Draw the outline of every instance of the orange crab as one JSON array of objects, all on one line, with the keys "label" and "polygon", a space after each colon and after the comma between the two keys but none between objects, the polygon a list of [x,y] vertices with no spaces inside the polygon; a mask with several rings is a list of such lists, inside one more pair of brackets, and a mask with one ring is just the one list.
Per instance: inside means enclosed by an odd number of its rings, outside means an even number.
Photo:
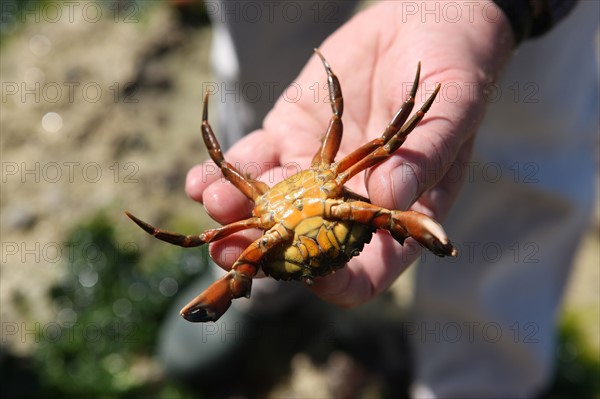
[{"label": "orange crab", "polygon": [[251,218],[206,231],[198,235],[185,235],[156,228],[126,212],[127,216],[148,233],[161,240],[184,247],[193,247],[216,241],[244,229],[259,228],[265,233],[245,249],[227,274],[215,282],[182,309],[180,314],[187,320],[193,322],[216,321],[224,314],[235,298],[250,297],[252,280],[259,270],[276,279],[289,280],[301,280],[310,285],[315,277],[327,275],[342,267],[354,256],[358,255],[377,229],[386,229],[401,245],[407,237],[411,237],[438,256],[455,256],[457,252],[438,223],[426,215],[412,211],[389,210],[371,204],[369,200],[347,189],[344,184],[358,173],[383,161],[398,149],[428,111],[440,88],[439,83],[433,93],[411,119],[406,122],[413,107],[420,74],[419,64],[410,95],[388,125],[382,136],[365,144],[339,161],[334,162],[342,137],[343,99],[339,82],[325,58],[315,49],[326,70],[332,111],[330,123],[320,148],[314,157],[310,168],[302,171],[270,188],[264,183],[245,176],[224,159],[220,146],[208,122],[207,107],[208,92],[204,100],[202,130],[203,138],[211,158],[220,168],[225,178],[256,204]]}]

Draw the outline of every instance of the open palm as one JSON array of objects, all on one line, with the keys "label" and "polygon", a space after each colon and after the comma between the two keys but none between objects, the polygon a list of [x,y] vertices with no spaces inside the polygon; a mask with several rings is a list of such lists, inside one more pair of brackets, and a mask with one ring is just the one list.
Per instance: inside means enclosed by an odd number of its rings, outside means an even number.
[{"label": "open palm", "polygon": [[[482,12],[488,3],[480,2],[469,10],[465,9],[459,21],[423,19],[417,14],[407,14],[401,2],[383,2],[359,14],[329,37],[320,48],[340,80],[345,103],[344,118],[344,135],[337,159],[381,134],[408,94],[418,62],[422,62],[421,84],[416,99],[416,109],[433,90],[436,83],[442,83],[442,90],[426,117],[405,142],[388,160],[351,180],[350,189],[369,197],[372,203],[390,209],[404,210],[409,207],[438,219],[446,215],[461,186],[460,171],[467,165],[475,133],[485,109],[483,88],[494,80],[510,53],[513,44],[508,24],[500,13],[492,20]],[[270,186],[308,166],[319,145],[331,116],[326,89],[326,75],[318,57],[314,56],[267,116],[262,128],[244,137],[224,155],[233,164],[257,166],[242,169],[260,171],[258,178]],[[353,306],[364,302],[386,289],[419,254],[417,243],[409,239],[402,248],[388,233],[378,232],[359,256],[352,259],[348,266],[325,278],[317,279],[312,289],[321,297],[341,306]],[[253,205],[230,184],[213,173],[215,167],[206,162],[189,171],[186,188],[189,196],[203,203],[213,218],[224,224],[248,217]],[[211,255],[220,266],[229,269],[237,257],[261,232],[245,231],[211,245]],[[452,177],[446,174],[452,166]]]}]

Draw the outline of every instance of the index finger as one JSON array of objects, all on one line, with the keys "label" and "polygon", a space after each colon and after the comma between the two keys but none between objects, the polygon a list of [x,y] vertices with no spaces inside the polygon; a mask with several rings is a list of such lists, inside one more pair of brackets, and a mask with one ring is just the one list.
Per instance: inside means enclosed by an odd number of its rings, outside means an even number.
[{"label": "index finger", "polygon": [[[226,161],[230,163],[244,174],[249,174],[253,179],[280,164],[279,163],[279,158],[276,144],[272,142],[268,134],[263,130],[257,130],[243,138],[233,145],[231,149],[226,152],[224,156]],[[187,175],[185,189],[188,196],[198,202],[203,202],[203,196],[205,191],[212,185],[214,190],[221,185],[228,184],[216,164],[212,161],[206,161],[191,168]]]}]

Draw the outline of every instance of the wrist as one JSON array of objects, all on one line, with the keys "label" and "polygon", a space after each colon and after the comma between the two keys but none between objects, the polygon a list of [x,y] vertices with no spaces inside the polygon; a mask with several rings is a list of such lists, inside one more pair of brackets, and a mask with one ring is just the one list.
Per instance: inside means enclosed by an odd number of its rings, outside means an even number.
[{"label": "wrist", "polygon": [[532,2],[524,0],[494,0],[494,3],[501,9],[503,14],[509,22],[513,33],[514,34],[515,46],[517,46],[530,35],[533,23],[533,13]]},{"label": "wrist", "polygon": [[470,39],[468,45],[477,65],[481,65],[483,70],[495,80],[505,64],[510,58],[518,44],[517,39],[510,21],[506,15],[494,1],[479,2],[473,14],[475,19],[468,30],[467,35]]},{"label": "wrist", "polygon": [[[400,35],[406,35],[408,31],[419,32],[412,35],[417,39],[413,43],[420,53],[419,57],[440,61],[438,65],[454,66],[458,68],[474,68],[483,71],[481,76],[486,82],[495,79],[513,52],[516,44],[515,37],[509,20],[497,4],[491,0],[462,2],[443,0],[440,1],[418,3],[412,2],[384,2],[386,7],[395,8],[395,13]],[[394,10],[388,9],[391,14]]]}]

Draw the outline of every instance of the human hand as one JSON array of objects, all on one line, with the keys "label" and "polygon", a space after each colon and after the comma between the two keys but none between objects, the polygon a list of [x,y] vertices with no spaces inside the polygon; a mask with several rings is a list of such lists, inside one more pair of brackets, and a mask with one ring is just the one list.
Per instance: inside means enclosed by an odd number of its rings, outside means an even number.
[{"label": "human hand", "polygon": [[[383,163],[369,170],[364,177],[356,176],[348,184],[353,190],[369,197],[372,203],[390,209],[404,210],[409,207],[438,219],[446,214],[459,191],[462,173],[468,162],[476,130],[484,112],[483,87],[493,82],[510,54],[513,44],[510,27],[503,14],[490,2],[479,2],[460,8],[462,18],[449,20],[445,15],[433,16],[418,12],[401,2],[384,1],[359,14],[329,37],[319,48],[340,80],[345,101],[344,134],[337,160],[366,142],[382,134],[391,118],[406,98],[419,60],[422,64],[421,82],[415,107],[419,107],[438,82],[442,84],[442,89],[430,112],[397,152]],[[258,178],[271,186],[294,173],[309,166],[331,116],[325,87],[326,75],[318,57],[313,56],[295,81],[303,94],[296,103],[281,97],[265,119],[263,127],[240,140],[224,155],[230,163],[261,165],[262,174]],[[335,274],[315,280],[313,291],[324,299],[341,306],[353,306],[365,302],[389,287],[398,276],[419,254],[417,243],[408,239],[403,248],[387,233],[377,233],[361,253]],[[210,215],[219,222],[225,224],[248,217],[253,205],[233,186],[212,173],[215,167],[208,162],[192,168],[188,175],[186,189],[191,198],[203,202]],[[230,268],[238,254],[260,235],[255,231],[245,231],[211,244],[211,256],[222,268]],[[314,82],[321,88],[315,101]],[[452,166],[452,175],[446,174]]]}]

